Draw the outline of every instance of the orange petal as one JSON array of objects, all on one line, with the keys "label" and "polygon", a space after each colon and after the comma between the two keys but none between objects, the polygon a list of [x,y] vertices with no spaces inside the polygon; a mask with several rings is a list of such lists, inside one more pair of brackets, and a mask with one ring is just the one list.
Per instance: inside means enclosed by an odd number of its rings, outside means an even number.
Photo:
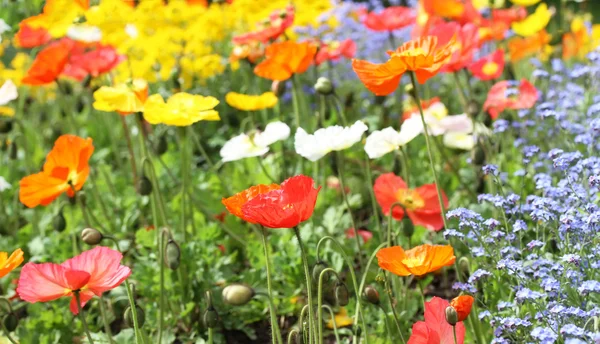
[{"label": "orange petal", "polygon": [[381,96],[391,94],[398,86],[401,76],[406,70],[405,66],[399,59],[393,58],[382,64],[376,64],[363,60],[352,59],[352,67],[367,89],[371,91],[376,95]]}]

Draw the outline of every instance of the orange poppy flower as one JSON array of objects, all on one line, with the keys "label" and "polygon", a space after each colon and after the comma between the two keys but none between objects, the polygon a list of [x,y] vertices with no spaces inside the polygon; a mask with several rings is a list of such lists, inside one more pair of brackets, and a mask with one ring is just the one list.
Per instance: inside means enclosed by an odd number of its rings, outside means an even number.
[{"label": "orange poppy flower", "polygon": [[42,172],[37,173],[23,178],[20,182],[20,201],[25,205],[30,208],[40,205],[46,206],[63,193],[66,192],[69,197],[73,197],[75,191],[81,190],[89,174],[89,167],[88,162],[94,150],[91,138],[84,139],[73,135],[62,135],[57,139],[53,148],[47,156]]},{"label": "orange poppy flower", "polygon": [[362,60],[353,59],[352,64],[353,69],[357,74],[359,78],[367,88],[379,96],[391,94],[397,88],[401,77],[407,71],[411,71],[415,72],[418,82],[422,84],[438,73],[445,63],[449,61],[453,54],[455,39],[452,37],[446,45],[438,46],[438,38],[434,36],[427,36],[414,40],[408,41],[394,51],[389,51],[390,59],[386,62],[381,64],[377,64]]},{"label": "orange poppy flower", "polygon": [[20,249],[16,249],[9,257],[7,252],[0,252],[0,278],[5,276],[20,265],[23,261],[23,251]]},{"label": "orange poppy flower", "polygon": [[33,28],[26,24],[21,23],[18,31],[15,36],[15,44],[22,48],[31,48],[43,45],[49,42],[52,38],[49,32],[44,28]]},{"label": "orange poppy flower", "polygon": [[443,22],[434,26],[431,30],[429,34],[438,37],[438,45],[445,45],[454,37],[456,37],[456,42],[450,60],[442,67],[442,72],[456,72],[466,67],[473,60],[473,56],[478,45],[478,28],[474,25],[470,23],[461,26],[458,22]]},{"label": "orange poppy flower", "polygon": [[430,15],[443,17],[448,18],[458,18],[462,16],[465,10],[465,6],[461,0],[421,0],[421,4],[425,11]]},{"label": "orange poppy flower", "polygon": [[450,302],[450,306],[454,308],[458,315],[458,321],[460,322],[466,320],[466,319],[470,313],[474,300],[473,296],[467,295],[463,295],[455,298]]},{"label": "orange poppy flower", "polygon": [[551,36],[544,30],[543,30],[533,35],[528,37],[515,37],[508,41],[508,48],[511,62],[516,62],[526,57],[533,55],[542,51],[551,40]]},{"label": "orange poppy flower", "polygon": [[283,81],[288,79],[294,74],[299,74],[305,72],[311,64],[317,51],[317,47],[313,44],[309,42],[298,43],[291,41],[284,41],[286,42],[274,43],[267,48],[265,54],[267,58],[255,67],[254,72],[257,76],[275,81]]},{"label": "orange poppy flower", "polygon": [[491,80],[499,78],[502,73],[504,69],[505,64],[504,57],[504,49],[499,49],[492,53],[483,57],[473,63],[469,66],[469,71],[477,78],[484,81]]},{"label": "orange poppy flower", "polygon": [[410,276],[408,275],[422,276],[428,273],[436,271],[446,266],[454,264],[456,258],[452,247],[448,245],[434,245],[424,244],[405,251],[401,246],[395,246],[381,249],[377,252],[377,256],[379,267],[399,276]]},{"label": "orange poppy flower", "polygon": [[44,48],[36,57],[26,76],[22,80],[23,84],[34,85],[42,85],[50,83],[56,80],[63,71],[68,61],[70,52],[72,45],[65,41],[59,41]]},{"label": "orange poppy flower", "polygon": [[246,221],[250,222],[244,215],[242,211],[242,206],[252,199],[261,194],[267,193],[273,190],[280,189],[280,185],[274,183],[269,185],[260,184],[249,188],[230,197],[222,199],[222,202],[225,206],[228,211],[233,215]]}]

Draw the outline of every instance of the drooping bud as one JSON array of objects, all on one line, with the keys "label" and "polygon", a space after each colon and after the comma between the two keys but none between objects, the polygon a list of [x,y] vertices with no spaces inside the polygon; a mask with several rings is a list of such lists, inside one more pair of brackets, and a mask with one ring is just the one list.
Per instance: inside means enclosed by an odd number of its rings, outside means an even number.
[{"label": "drooping bud", "polygon": [[161,135],[159,138],[157,144],[156,142],[155,150],[156,154],[160,156],[164,154],[168,149],[168,144],[167,139],[165,135]]},{"label": "drooping bud", "polygon": [[448,306],[445,310],[445,314],[446,320],[450,325],[455,326],[458,322],[458,315],[456,311],[452,306]]},{"label": "drooping bud", "polygon": [[65,230],[66,226],[66,220],[63,213],[62,208],[58,213],[53,219],[53,225],[54,229],[58,232],[62,232]]},{"label": "drooping bud", "polygon": [[346,306],[349,302],[349,292],[347,287],[344,283],[340,282],[338,282],[335,287],[335,297],[336,301],[339,306]]},{"label": "drooping bud", "polygon": [[[133,313],[130,305],[125,311],[124,315],[124,319],[127,326],[131,328],[134,328]],[[141,307],[137,305],[135,305],[137,321],[138,323],[138,327],[142,327],[144,325],[145,321],[145,313]]]},{"label": "drooping bud", "polygon": [[405,236],[410,239],[414,233],[414,225],[411,219],[407,217],[405,217],[402,221],[402,231]]},{"label": "drooping bud", "polygon": [[171,238],[167,243],[165,247],[165,263],[171,270],[175,270],[179,267],[180,263],[180,258],[181,253],[179,245]]},{"label": "drooping bud", "polygon": [[138,187],[137,187],[139,195],[145,196],[150,195],[152,191],[152,182],[144,175],[142,175],[138,182]]},{"label": "drooping bud", "polygon": [[223,289],[222,293],[223,301],[230,305],[237,306],[241,306],[246,304],[252,299],[256,292],[251,288],[245,285],[241,284],[231,284]]},{"label": "drooping bud", "polygon": [[458,266],[459,270],[462,276],[469,276],[470,274],[470,263],[468,258],[466,257],[462,257],[459,259]]},{"label": "drooping bud", "polygon": [[11,332],[15,331],[19,323],[19,319],[14,312],[10,312],[4,316],[3,320],[3,324],[7,331]]},{"label": "drooping bud", "polygon": [[285,82],[277,81],[273,81],[272,85],[271,86],[271,91],[278,97],[284,94],[286,89],[286,84]]},{"label": "drooping bud", "polygon": [[480,110],[480,105],[477,101],[473,100],[470,100],[467,105],[466,107],[466,111],[465,111],[471,118],[475,118],[479,113],[481,109]]},{"label": "drooping bud", "polygon": [[[319,283],[319,280],[321,272],[328,267],[326,263],[322,261],[318,261],[313,268],[312,273],[312,280],[314,281],[315,285]],[[323,279],[323,283],[325,283],[329,281],[329,274],[326,274]]]},{"label": "drooping bud", "polygon": [[11,120],[0,120],[0,133],[4,134],[8,133],[12,130],[13,126],[13,121]]},{"label": "drooping bud", "polygon": [[217,326],[219,321],[219,317],[217,312],[212,305],[204,312],[203,319],[204,323],[206,327],[210,328],[214,328]]},{"label": "drooping bud", "polygon": [[376,305],[378,305],[380,301],[380,297],[378,292],[375,287],[369,285],[368,287],[367,285],[363,291],[363,296],[365,300],[366,300],[370,303]]},{"label": "drooping bud", "polygon": [[331,82],[328,78],[323,77],[319,77],[316,82],[314,86],[314,88],[319,94],[324,95],[329,95],[333,93],[333,86]]},{"label": "drooping bud", "polygon": [[101,232],[93,228],[86,228],[81,232],[81,237],[82,241],[89,245],[97,245],[103,240],[103,236]]}]

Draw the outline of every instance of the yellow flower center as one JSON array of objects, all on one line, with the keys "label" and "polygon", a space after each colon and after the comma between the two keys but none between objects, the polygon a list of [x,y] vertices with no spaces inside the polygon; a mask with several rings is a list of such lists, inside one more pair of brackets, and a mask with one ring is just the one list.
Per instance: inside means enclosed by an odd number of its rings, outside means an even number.
[{"label": "yellow flower center", "polygon": [[419,209],[424,207],[425,203],[423,199],[416,191],[408,189],[400,189],[396,194],[396,199],[408,210],[412,210]]},{"label": "yellow flower center", "polygon": [[419,47],[417,48],[408,49],[400,53],[399,55],[404,56],[414,57],[419,56],[423,56],[427,55],[427,54],[423,48]]},{"label": "yellow flower center", "polygon": [[420,256],[416,257],[408,257],[402,260],[402,264],[407,267],[415,267],[423,265],[424,259],[423,261],[424,256]]},{"label": "yellow flower center", "polygon": [[498,70],[499,68],[498,64],[492,61],[489,61],[484,65],[482,69],[483,73],[487,75],[491,75],[495,74]]}]

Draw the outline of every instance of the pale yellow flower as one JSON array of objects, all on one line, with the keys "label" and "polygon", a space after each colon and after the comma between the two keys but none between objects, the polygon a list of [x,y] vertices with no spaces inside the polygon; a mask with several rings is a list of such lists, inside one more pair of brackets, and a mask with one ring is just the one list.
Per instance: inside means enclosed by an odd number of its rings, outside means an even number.
[{"label": "pale yellow flower", "polygon": [[278,103],[278,99],[273,92],[266,92],[260,95],[250,95],[242,94],[234,92],[227,93],[225,98],[228,105],[239,110],[246,111],[255,111],[273,107]]},{"label": "pale yellow flower", "polygon": [[144,117],[150,124],[164,124],[174,126],[187,126],[202,120],[211,121],[215,121],[220,120],[219,113],[213,108],[220,103],[216,98],[208,96],[206,97],[199,95],[193,95],[186,93],[178,93],[170,97],[166,103],[162,96],[158,94],[153,95],[148,98],[144,106]]}]

